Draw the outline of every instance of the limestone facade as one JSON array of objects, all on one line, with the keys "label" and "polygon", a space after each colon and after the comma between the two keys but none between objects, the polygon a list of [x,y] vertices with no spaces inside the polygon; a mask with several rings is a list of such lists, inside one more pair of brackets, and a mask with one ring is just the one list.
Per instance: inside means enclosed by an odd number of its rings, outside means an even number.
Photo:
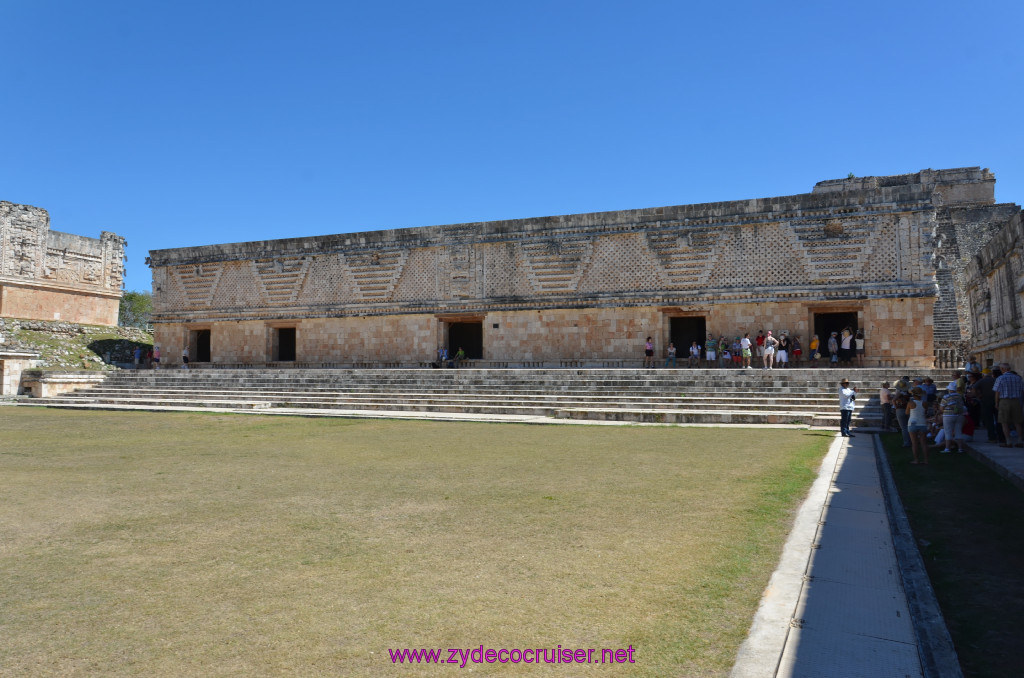
[{"label": "limestone facade", "polygon": [[982,362],[1010,362],[1019,373],[1024,367],[1024,220],[1019,210],[972,260],[967,269],[969,305],[973,336],[972,348]]},{"label": "limestone facade", "polygon": [[21,318],[39,320],[60,320],[77,323],[113,326],[117,324],[119,303],[122,291],[125,239],[107,231],[97,239],[50,230],[50,219],[45,209],[0,201],[0,317]]},{"label": "limestone facade", "polygon": [[642,355],[644,337],[653,336],[660,357],[669,341],[676,341],[683,359],[689,342],[703,332],[733,336],[762,329],[801,335],[806,350],[810,334],[848,324],[866,331],[869,364],[931,366],[937,341],[963,341],[968,330],[959,312],[966,260],[1013,207],[994,205],[994,175],[978,167],[886,177],[862,177],[819,183],[811,193],[784,197],[491,222],[379,231],[152,251],[155,341],[172,361],[188,345],[194,360],[223,364],[295,363],[406,365],[431,362],[439,346],[468,343],[470,354],[494,365],[633,365]]}]

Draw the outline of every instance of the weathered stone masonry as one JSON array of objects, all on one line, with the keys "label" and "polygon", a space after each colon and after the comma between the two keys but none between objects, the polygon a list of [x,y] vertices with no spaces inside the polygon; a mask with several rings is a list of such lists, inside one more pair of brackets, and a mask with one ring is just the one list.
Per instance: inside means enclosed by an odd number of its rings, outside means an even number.
[{"label": "weathered stone masonry", "polygon": [[44,209],[0,201],[0,316],[41,320],[62,320],[70,322],[113,326],[117,324],[119,302],[122,292],[125,239],[113,233],[103,231],[99,240],[50,230],[48,213]]},{"label": "weathered stone masonry", "polygon": [[529,219],[381,231],[152,251],[156,341],[171,358],[187,344],[199,359],[223,364],[272,362],[414,364],[432,360],[438,346],[467,337],[478,342],[482,358],[497,364],[605,364],[638,359],[645,336],[654,336],[660,354],[669,339],[698,328],[729,335],[763,328],[803,335],[805,344],[822,320],[847,318],[866,331],[872,364],[931,365],[935,341],[962,341],[971,327],[957,310],[964,291],[966,261],[1015,206],[993,205],[994,177],[986,170],[967,168],[821,182],[812,193],[785,197]]}]

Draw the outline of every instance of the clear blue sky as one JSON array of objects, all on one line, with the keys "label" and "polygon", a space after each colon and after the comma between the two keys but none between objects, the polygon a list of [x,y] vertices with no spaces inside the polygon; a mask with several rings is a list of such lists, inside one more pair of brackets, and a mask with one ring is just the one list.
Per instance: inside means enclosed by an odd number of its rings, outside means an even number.
[{"label": "clear blue sky", "polygon": [[149,290],[152,276],[143,262],[149,250],[193,245],[808,193],[818,180],[980,164],[996,173],[998,201],[1024,203],[1024,61],[1020,48],[1023,2],[669,2],[489,2],[163,1],[0,0],[0,199],[46,208],[54,229],[95,237],[107,229],[128,238],[127,289]]}]

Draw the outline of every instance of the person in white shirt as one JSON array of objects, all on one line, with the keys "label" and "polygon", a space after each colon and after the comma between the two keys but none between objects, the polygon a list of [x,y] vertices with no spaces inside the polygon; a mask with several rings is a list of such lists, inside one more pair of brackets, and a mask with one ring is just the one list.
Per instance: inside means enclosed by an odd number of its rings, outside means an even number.
[{"label": "person in white shirt", "polygon": [[843,437],[854,437],[850,432],[850,424],[852,417],[857,390],[856,388],[850,388],[848,379],[844,378],[840,383],[839,393],[841,420],[840,430]]},{"label": "person in white shirt", "polygon": [[742,364],[743,368],[748,369],[752,366],[750,364],[752,355],[751,348],[752,343],[749,337],[749,333],[745,333],[740,342],[742,357]]}]

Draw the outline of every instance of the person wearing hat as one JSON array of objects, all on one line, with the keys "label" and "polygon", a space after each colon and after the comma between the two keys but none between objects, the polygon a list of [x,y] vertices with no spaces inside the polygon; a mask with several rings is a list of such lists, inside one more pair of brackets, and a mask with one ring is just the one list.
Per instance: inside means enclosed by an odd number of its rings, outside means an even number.
[{"label": "person wearing hat", "polygon": [[957,381],[953,381],[948,384],[946,394],[939,403],[944,436],[944,448],[940,453],[951,453],[951,443],[955,442],[958,452],[963,453],[962,430],[966,408],[963,394],[958,389]]},{"label": "person wearing hat", "polygon": [[827,346],[830,357],[830,367],[834,368],[838,365],[839,357],[839,353],[838,332],[832,332],[830,338],[828,339]]},{"label": "person wearing hat", "polygon": [[848,379],[844,378],[840,381],[839,390],[839,394],[841,421],[840,430],[842,437],[854,437],[850,432],[850,426],[857,390],[856,388],[850,388]]},{"label": "person wearing hat", "polygon": [[892,401],[895,413],[896,420],[902,435],[902,448],[912,448],[912,443],[908,423],[908,418],[907,407],[911,398],[909,378],[903,377],[894,384],[894,392]]}]

